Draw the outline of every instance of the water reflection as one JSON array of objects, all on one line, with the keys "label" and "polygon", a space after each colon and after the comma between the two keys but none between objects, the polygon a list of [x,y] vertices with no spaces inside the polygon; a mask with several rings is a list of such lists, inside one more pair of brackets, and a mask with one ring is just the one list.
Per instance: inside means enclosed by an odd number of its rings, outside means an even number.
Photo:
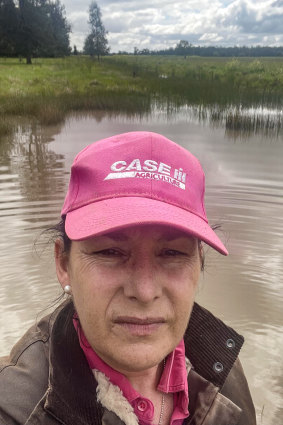
[{"label": "water reflection", "polygon": [[157,110],[157,116],[161,113],[166,114],[169,119],[174,119],[174,117],[182,115],[192,122],[203,124],[207,124],[213,127],[218,127],[225,128],[226,135],[233,139],[247,139],[254,135],[270,139],[282,137],[283,133],[283,109],[269,109],[263,106],[248,107],[240,105],[221,106],[217,104],[209,105],[202,104],[190,105],[179,105],[173,104],[169,100],[166,109],[161,105],[155,105],[150,113],[154,114]]},{"label": "water reflection", "polygon": [[[49,266],[35,259],[33,248],[34,239],[37,229],[55,219],[57,220],[61,204],[61,194],[64,189],[64,177],[65,173],[63,156],[49,149],[48,145],[61,130],[60,126],[52,129],[43,129],[36,125],[20,126],[22,127],[11,141],[7,138],[1,143],[0,174],[1,183],[0,187],[1,195],[0,220],[1,232],[1,266],[2,278],[5,283],[0,289],[1,313],[1,324],[9,323],[9,328],[3,331],[4,340],[8,344],[13,343],[18,336],[21,323],[32,323],[32,317],[27,318],[26,309],[37,312],[40,300],[44,308],[44,298],[49,302],[50,290],[38,282],[42,272],[50,275]],[[54,273],[51,279],[54,283]]]},{"label": "water reflection", "polygon": [[199,158],[205,169],[207,184],[206,206],[211,223],[221,223],[223,231],[222,237],[231,253],[226,259],[209,249],[206,256],[206,270],[201,278],[198,300],[245,336],[246,342],[242,354],[242,359],[255,401],[259,424],[269,425],[282,422],[283,396],[282,370],[283,332],[282,308],[283,298],[283,262],[282,258],[283,240],[282,191],[283,169],[282,165],[283,143],[282,133],[265,139],[264,134],[253,133],[238,138],[228,133],[224,123],[211,126],[211,120],[200,121],[196,114],[184,109],[179,114],[170,116],[163,110],[156,109],[152,116],[127,117],[122,115],[109,117],[104,113],[72,116],[64,125],[44,128],[34,125],[23,127],[11,138],[2,139],[0,145],[0,190],[1,194],[0,215],[0,256],[2,277],[0,291],[1,354],[6,354],[9,348],[35,319],[37,313],[44,309],[61,292],[55,276],[52,255],[52,247],[46,249],[40,259],[34,254],[33,243],[42,228],[57,223],[69,176],[69,170],[75,154],[91,142],[125,131],[146,130],[160,132],[190,150]]},{"label": "water reflection", "polygon": [[[1,178],[6,184],[6,190],[2,194],[1,217],[6,217],[17,216],[20,211],[21,220],[36,223],[43,220],[42,208],[45,207],[45,214],[50,215],[49,206],[53,209],[54,205],[61,202],[61,193],[64,188],[64,177],[65,172],[63,155],[57,154],[49,148],[48,144],[54,140],[54,136],[60,132],[61,127],[59,126],[44,129],[38,125],[32,124],[29,128],[23,129],[14,137],[13,142],[6,151],[5,168]],[[3,191],[3,184],[0,190]],[[7,163],[7,153],[9,158]],[[15,188],[17,192],[15,195]]]}]

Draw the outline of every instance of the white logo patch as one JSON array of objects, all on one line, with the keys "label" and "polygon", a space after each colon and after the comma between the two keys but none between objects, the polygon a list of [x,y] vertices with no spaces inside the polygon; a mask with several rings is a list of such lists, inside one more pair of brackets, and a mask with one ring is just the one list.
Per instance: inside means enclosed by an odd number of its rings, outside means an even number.
[{"label": "white logo patch", "polygon": [[129,165],[123,160],[114,162],[110,168],[112,172],[107,175],[104,180],[118,179],[125,178],[141,178],[164,181],[172,185],[181,189],[185,190],[186,177],[186,173],[184,173],[182,168],[172,170],[172,167],[166,164],[161,162],[159,163],[153,160],[145,160],[142,165],[140,159],[134,159]]}]

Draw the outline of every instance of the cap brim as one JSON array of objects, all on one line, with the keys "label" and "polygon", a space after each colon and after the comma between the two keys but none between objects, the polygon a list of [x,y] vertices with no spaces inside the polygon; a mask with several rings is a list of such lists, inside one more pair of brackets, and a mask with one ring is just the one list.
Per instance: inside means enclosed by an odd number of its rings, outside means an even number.
[{"label": "cap brim", "polygon": [[228,251],[216,234],[211,228],[208,223],[198,216],[186,210],[170,204],[150,198],[138,197],[117,197],[100,201],[90,204],[69,212],[66,216],[65,229],[68,236],[71,240],[83,240],[95,236],[101,235],[110,231],[117,230],[136,225],[154,224],[172,226],[203,241],[219,252],[224,255],[228,255]]}]

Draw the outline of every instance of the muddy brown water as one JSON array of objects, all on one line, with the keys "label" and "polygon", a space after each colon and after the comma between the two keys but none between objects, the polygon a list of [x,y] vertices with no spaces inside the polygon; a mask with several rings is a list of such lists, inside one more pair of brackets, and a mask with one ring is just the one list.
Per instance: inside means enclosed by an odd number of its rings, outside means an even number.
[{"label": "muddy brown water", "polygon": [[89,143],[114,134],[137,130],[149,130],[161,133],[187,148],[200,159],[205,171],[207,184],[206,199],[207,214],[212,224],[222,223],[221,236],[231,254],[226,258],[208,249],[206,257],[206,270],[200,280],[198,301],[245,336],[246,341],[241,353],[241,358],[249,383],[256,407],[258,423],[266,425],[283,423],[283,200],[283,134],[249,134],[228,132],[221,126],[214,127],[187,116],[185,112],[169,117],[159,111],[147,118],[138,117],[132,118],[102,114],[69,117],[65,123],[59,126],[43,128],[30,125],[20,129],[15,135],[0,140],[0,260],[1,264],[0,313],[1,342],[0,354],[6,355],[11,347],[29,326],[34,323],[37,314],[44,315],[43,311],[61,292],[55,276],[51,248],[39,242],[36,249],[41,252],[40,259],[34,249],[34,240],[39,236],[41,229],[57,222],[69,177],[69,171],[74,155]]}]

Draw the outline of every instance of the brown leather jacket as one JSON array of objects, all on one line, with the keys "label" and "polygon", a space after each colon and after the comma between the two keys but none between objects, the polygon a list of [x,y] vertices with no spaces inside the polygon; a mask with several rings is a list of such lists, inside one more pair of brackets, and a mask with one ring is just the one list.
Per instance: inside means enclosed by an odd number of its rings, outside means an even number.
[{"label": "brown leather jacket", "polygon": [[[108,388],[103,392],[102,383],[96,380],[88,365],[78,342],[77,335],[72,324],[73,306],[72,302],[65,302],[50,315],[46,317],[30,329],[14,347],[9,357],[2,359],[0,365],[0,425],[99,425],[138,425],[137,420],[126,400],[126,407],[113,408],[113,399],[109,401],[109,394],[114,394]],[[195,304],[185,338],[186,354],[193,366],[188,375],[188,382],[190,399],[189,406],[190,416],[184,423],[192,425],[256,425],[254,408],[246,380],[237,357],[244,339],[206,310]]]}]

